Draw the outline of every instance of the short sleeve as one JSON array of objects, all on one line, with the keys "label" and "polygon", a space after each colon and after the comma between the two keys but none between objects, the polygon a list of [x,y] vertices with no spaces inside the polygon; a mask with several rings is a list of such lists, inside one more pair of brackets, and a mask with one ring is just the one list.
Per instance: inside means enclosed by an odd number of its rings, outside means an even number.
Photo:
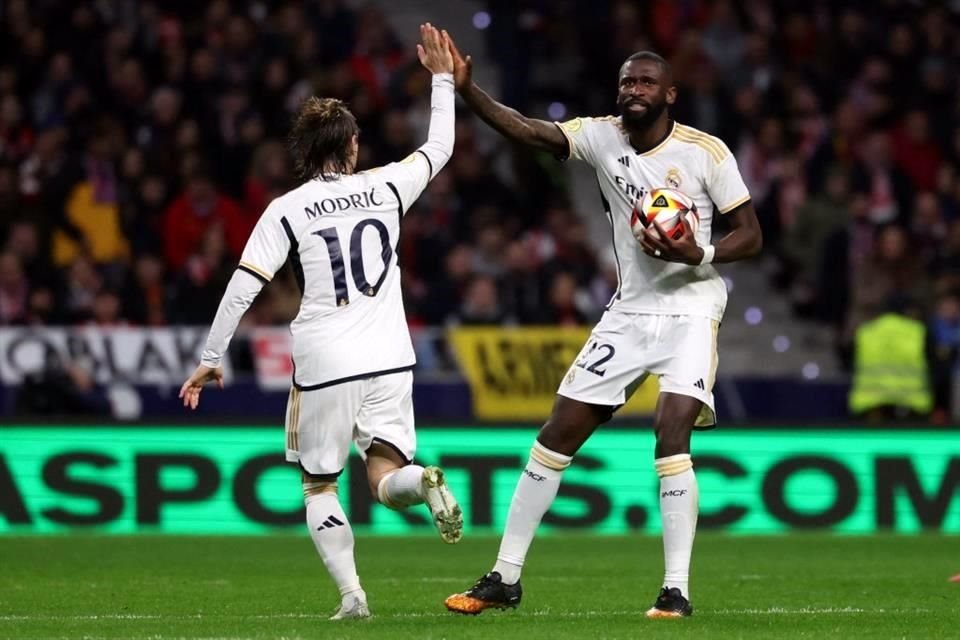
[{"label": "short sleeve", "polygon": [[596,166],[596,150],[597,144],[594,120],[590,118],[577,118],[567,121],[554,123],[567,139],[568,147],[568,155],[562,159],[571,158],[582,160],[593,166]]},{"label": "short sleeve", "polygon": [[405,214],[425,189],[434,175],[434,167],[426,154],[418,149],[401,161],[389,164],[378,170],[375,174],[377,180],[383,182],[398,200],[398,207],[401,214]]},{"label": "short sleeve", "polygon": [[716,155],[708,154],[706,162],[708,162],[706,188],[708,193],[720,214],[726,214],[749,200],[750,194],[739,171],[735,157],[723,143],[716,140],[717,144],[721,150],[719,162]]},{"label": "short sleeve", "polygon": [[245,271],[265,282],[269,282],[286,261],[291,245],[291,240],[288,232],[284,227],[284,220],[268,207],[257,223],[244,248],[239,265],[240,269]]}]

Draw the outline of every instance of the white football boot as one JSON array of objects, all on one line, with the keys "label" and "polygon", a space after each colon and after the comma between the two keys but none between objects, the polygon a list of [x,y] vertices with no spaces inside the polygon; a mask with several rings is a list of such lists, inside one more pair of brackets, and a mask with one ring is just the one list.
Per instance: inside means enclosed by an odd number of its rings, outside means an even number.
[{"label": "white football boot", "polygon": [[462,538],[463,520],[462,511],[445,481],[443,472],[439,467],[429,466],[424,469],[421,481],[422,490],[425,502],[430,510],[432,518],[442,540],[449,544],[454,544]]},{"label": "white football boot", "polygon": [[334,615],[329,618],[331,620],[340,620],[356,618],[371,618],[371,613],[366,601],[358,596],[354,596],[345,604],[341,604]]}]

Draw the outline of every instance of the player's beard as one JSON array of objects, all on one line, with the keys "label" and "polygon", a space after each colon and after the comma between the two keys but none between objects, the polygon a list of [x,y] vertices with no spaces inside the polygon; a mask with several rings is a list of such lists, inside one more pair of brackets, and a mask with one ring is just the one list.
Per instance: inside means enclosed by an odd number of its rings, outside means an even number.
[{"label": "player's beard", "polygon": [[667,105],[665,101],[649,104],[643,113],[638,114],[630,110],[627,104],[623,103],[617,104],[625,127],[629,130],[644,130],[650,127],[660,116],[666,109]]}]

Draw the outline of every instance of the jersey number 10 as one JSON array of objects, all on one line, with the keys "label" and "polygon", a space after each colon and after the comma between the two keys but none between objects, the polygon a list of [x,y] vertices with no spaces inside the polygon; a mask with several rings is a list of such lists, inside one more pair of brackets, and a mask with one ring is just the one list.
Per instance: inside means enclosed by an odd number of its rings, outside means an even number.
[{"label": "jersey number 10", "polygon": [[[355,226],[350,237],[350,269],[356,289],[362,294],[371,297],[376,296],[385,280],[393,254],[393,249],[390,244],[389,233],[385,225],[378,219],[364,219]],[[336,228],[326,228],[312,233],[319,236],[325,241],[330,260],[337,306],[344,306],[350,303],[346,277],[346,268],[340,241]],[[381,256],[384,266],[383,271],[376,283],[370,285],[365,273],[362,252],[363,231],[371,225],[378,231],[381,244]]]}]

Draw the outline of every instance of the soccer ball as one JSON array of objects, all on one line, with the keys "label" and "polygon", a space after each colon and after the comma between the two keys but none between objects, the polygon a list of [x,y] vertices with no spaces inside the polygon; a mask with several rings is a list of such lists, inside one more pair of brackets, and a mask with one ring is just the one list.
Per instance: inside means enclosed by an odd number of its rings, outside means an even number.
[{"label": "soccer ball", "polygon": [[684,226],[680,223],[681,219],[685,220],[695,235],[699,225],[699,219],[696,205],[691,198],[677,190],[669,188],[657,188],[647,192],[640,202],[635,205],[631,217],[631,230],[639,242],[647,232],[659,237],[658,230],[651,224],[654,219],[664,229],[671,239],[679,239],[684,234]]}]

